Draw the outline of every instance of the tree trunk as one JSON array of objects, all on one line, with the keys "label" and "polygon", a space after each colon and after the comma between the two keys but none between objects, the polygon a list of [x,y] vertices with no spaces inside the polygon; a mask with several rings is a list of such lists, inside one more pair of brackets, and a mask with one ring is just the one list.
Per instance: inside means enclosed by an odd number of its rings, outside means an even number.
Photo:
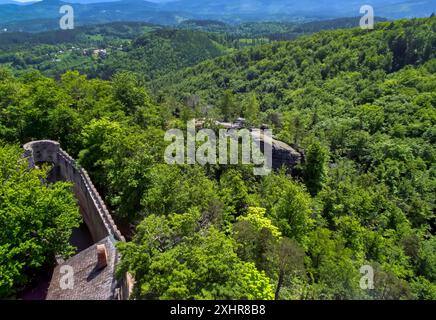
[{"label": "tree trunk", "polygon": [[279,300],[279,296],[282,285],[283,285],[284,273],[283,271],[280,271],[278,281],[276,290],[275,295],[275,300]]}]

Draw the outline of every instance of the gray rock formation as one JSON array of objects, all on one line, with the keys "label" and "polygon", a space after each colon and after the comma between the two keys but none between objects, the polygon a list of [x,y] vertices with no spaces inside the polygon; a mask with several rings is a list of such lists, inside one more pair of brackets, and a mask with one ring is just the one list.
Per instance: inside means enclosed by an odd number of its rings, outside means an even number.
[{"label": "gray rock formation", "polygon": [[[272,166],[275,170],[279,169],[283,167],[292,173],[297,165],[304,160],[304,154],[294,149],[294,148],[283,142],[272,138]],[[259,129],[254,129],[250,131],[254,138],[261,141],[261,151],[264,152],[264,142]]]}]

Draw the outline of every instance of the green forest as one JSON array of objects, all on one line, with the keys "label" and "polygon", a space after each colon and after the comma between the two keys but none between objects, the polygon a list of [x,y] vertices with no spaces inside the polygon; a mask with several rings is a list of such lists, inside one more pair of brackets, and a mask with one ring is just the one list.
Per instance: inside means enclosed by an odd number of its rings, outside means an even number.
[{"label": "green forest", "polygon": [[[178,25],[177,28],[140,22],[117,22],[99,25],[82,26],[72,30],[60,30],[35,33],[16,32],[0,33],[0,64],[7,65],[18,74],[30,68],[40,70],[44,75],[58,78],[68,70],[76,70],[89,77],[109,80],[115,73],[123,70],[135,72],[146,82],[209,59],[224,55],[243,47],[254,46],[280,40],[288,40],[322,30],[344,28],[358,24],[358,18],[344,18],[325,21],[317,21],[298,24],[293,23],[263,22],[242,23],[236,26],[217,21],[203,20],[187,20]],[[93,54],[94,50],[105,50],[104,54]]]},{"label": "green forest", "polygon": [[[52,35],[22,47],[12,39],[4,42],[0,55],[0,276],[0,298],[13,298],[30,283],[40,269],[53,263],[55,255],[67,257],[74,252],[68,242],[72,229],[81,223],[77,204],[69,183],[42,184],[50,168],[45,167],[29,170],[19,146],[33,140],[54,139],[85,168],[119,224],[128,227],[127,242],[117,244],[122,258],[117,270],[120,275],[127,271],[136,279],[132,299],[179,299],[336,300],[372,299],[381,300],[436,300],[436,224],[435,209],[436,175],[436,22],[435,16],[428,18],[378,22],[374,30],[342,29],[326,26],[305,25],[291,42],[265,35],[266,23],[257,28],[245,26],[239,34],[229,34],[223,25],[211,22],[205,26],[194,21],[195,28],[170,29],[138,24],[122,27],[106,26],[92,34],[92,30],[83,30],[68,42],[56,42]],[[267,125],[281,141],[304,148],[305,158],[292,177],[282,168],[265,177],[253,175],[250,165],[170,165],[164,163],[165,133],[170,128],[185,128],[189,119],[233,120],[243,116],[253,126]],[[361,266],[371,265],[375,271],[374,290],[365,290],[360,287]],[[82,56],[83,49],[107,49],[107,56]],[[274,25],[269,35],[280,33],[284,25]],[[80,52],[67,51],[79,44]],[[64,59],[55,64],[51,59]]]}]

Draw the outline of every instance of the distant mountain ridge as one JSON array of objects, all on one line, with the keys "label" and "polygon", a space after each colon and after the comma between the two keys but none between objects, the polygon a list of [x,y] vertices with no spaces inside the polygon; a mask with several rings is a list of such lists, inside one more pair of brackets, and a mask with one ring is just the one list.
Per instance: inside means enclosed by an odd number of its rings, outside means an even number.
[{"label": "distant mountain ridge", "polygon": [[[75,2],[83,2],[88,0],[46,0],[27,5],[9,0],[0,0],[0,29],[8,28],[17,31],[34,31],[49,30],[57,27],[60,16],[59,9],[63,4],[69,3],[73,5],[76,25],[80,25],[121,21],[140,21],[165,25],[175,25],[183,21],[191,19],[206,19],[223,21],[229,23],[237,23],[249,21],[304,21],[318,19],[330,19],[360,15],[361,0],[308,0],[304,1],[296,0],[241,0],[237,1],[223,0],[182,0],[160,3],[138,0],[123,0],[119,1],[103,0],[89,0],[94,3],[71,3]],[[393,19],[407,17],[417,17],[428,16],[436,10],[435,0],[367,0],[366,3],[374,6],[375,15]]]},{"label": "distant mountain ridge", "polygon": [[436,2],[433,0],[368,0],[364,2],[360,0],[307,0],[303,1],[297,0],[241,0],[237,1],[219,0],[178,0],[178,1],[167,3],[161,6],[168,10],[182,10],[199,14],[210,15],[262,15],[266,16],[297,15],[322,16],[329,18],[358,15],[360,8],[363,4],[373,5],[376,15],[391,18],[396,18],[422,16],[427,16],[436,10]]},{"label": "distant mountain ridge", "polygon": [[[40,0],[33,1],[23,2],[11,0],[0,0],[0,5],[8,4],[23,5],[30,5],[34,3],[39,1]],[[107,0],[103,0],[105,1]]]},{"label": "distant mountain ridge", "polygon": [[[150,2],[134,0],[122,0],[122,1],[98,3],[86,4],[70,4],[74,7],[75,26],[84,25],[106,23],[122,21],[137,21],[168,25],[173,25],[184,19],[194,18],[194,16],[187,14],[180,17],[175,13],[158,9],[158,5]],[[13,4],[8,4],[0,5],[0,29],[7,29],[13,31],[21,31],[34,32],[51,30],[59,28],[59,20],[62,15],[58,12],[61,6],[69,3],[65,1],[55,0],[45,0],[33,4],[24,6]]]}]

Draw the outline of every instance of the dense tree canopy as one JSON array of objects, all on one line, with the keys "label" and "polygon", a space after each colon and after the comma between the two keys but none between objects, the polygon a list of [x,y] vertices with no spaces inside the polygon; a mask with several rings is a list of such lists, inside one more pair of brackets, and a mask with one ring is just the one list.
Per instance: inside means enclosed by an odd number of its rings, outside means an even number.
[{"label": "dense tree canopy", "polygon": [[56,255],[67,257],[74,250],[69,244],[72,228],[77,227],[80,221],[78,209],[70,184],[61,182],[47,185],[40,178],[46,178],[48,168],[29,170],[27,160],[22,158],[22,152],[19,147],[6,145],[0,141],[0,279],[0,297],[8,297],[26,285],[32,278],[32,273],[42,266],[51,265]]},{"label": "dense tree canopy", "polygon": [[[436,299],[435,193],[436,19],[432,18],[381,23],[372,31],[356,29],[322,32],[292,41],[249,47],[146,82],[143,76],[121,71],[109,81],[92,79],[71,70],[55,80],[30,70],[14,76],[8,69],[0,69],[0,138],[10,144],[24,143],[34,139],[55,139],[85,167],[117,219],[129,223],[131,241],[119,245],[122,256],[119,272],[130,271],[136,279],[134,298],[151,299]],[[0,172],[7,170],[1,189],[0,214],[15,216],[3,222],[13,225],[0,231],[2,258],[18,250],[16,258],[1,261],[2,291],[23,284],[22,277],[29,267],[38,267],[55,252],[68,253],[64,241],[75,220],[71,197],[66,184],[44,185],[37,178],[45,172],[23,170],[14,148],[2,146]],[[250,166],[168,165],[163,160],[165,146],[164,131],[171,128],[186,129],[186,121],[193,118],[230,121],[244,115],[250,125],[268,125],[277,138],[304,150],[304,160],[292,176],[282,170],[265,177],[253,176]],[[19,236],[15,228],[21,218],[20,208],[29,206],[30,196],[42,198],[30,207],[38,219],[42,210],[50,210],[51,214],[36,224],[37,236],[24,230]],[[367,290],[360,288],[361,266],[373,266],[375,289]],[[39,250],[35,259],[18,254],[28,246]],[[140,51],[152,40],[148,34],[133,44]],[[56,230],[56,240],[43,247],[39,241],[46,241]],[[8,184],[9,175],[17,180],[12,186]],[[48,201],[55,195],[58,199],[55,205]],[[66,224],[58,227],[58,215]],[[181,35],[164,33],[165,38]]]}]

